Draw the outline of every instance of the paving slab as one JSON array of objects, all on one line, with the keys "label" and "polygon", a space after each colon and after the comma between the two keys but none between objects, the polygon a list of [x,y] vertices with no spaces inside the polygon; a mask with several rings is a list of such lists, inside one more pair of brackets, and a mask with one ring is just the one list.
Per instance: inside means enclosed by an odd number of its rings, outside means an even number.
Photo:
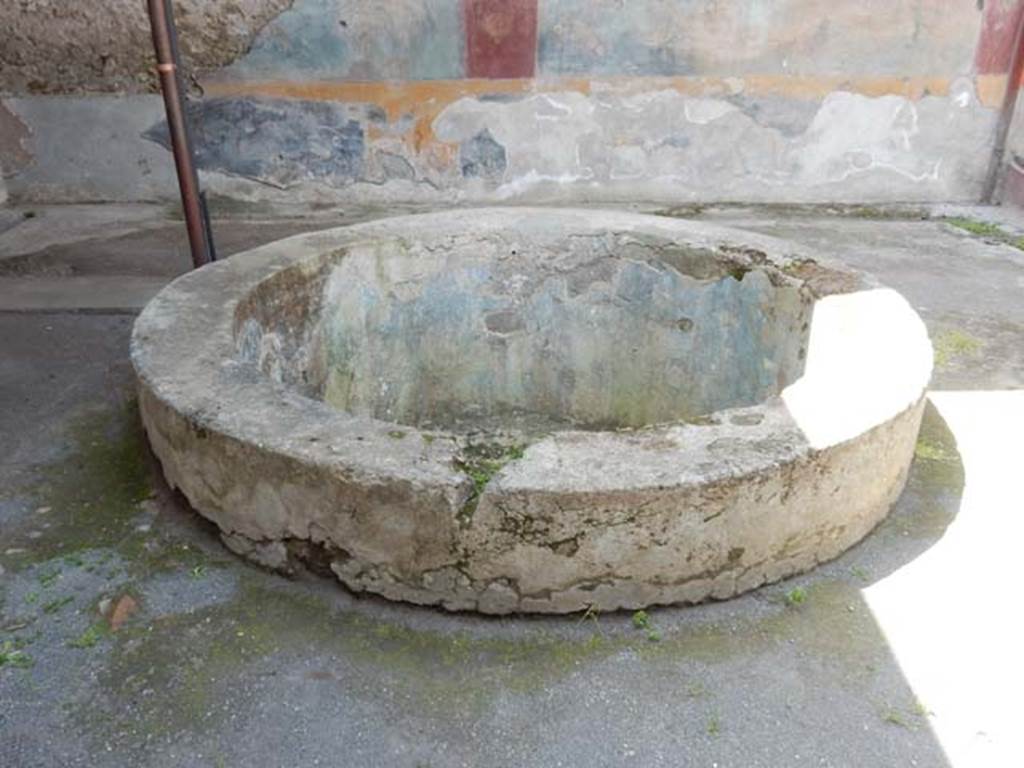
[{"label": "paving slab", "polygon": [[59,313],[137,314],[160,289],[169,281],[165,278],[128,275],[63,277],[54,278],[38,277],[0,279],[0,312]]}]

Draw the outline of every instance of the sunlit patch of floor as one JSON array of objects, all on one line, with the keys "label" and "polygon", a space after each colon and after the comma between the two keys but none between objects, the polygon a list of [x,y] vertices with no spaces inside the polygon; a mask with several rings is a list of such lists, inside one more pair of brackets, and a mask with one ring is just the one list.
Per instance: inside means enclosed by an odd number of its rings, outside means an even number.
[{"label": "sunlit patch of floor", "polygon": [[953,768],[1015,767],[1024,751],[1024,621],[1021,594],[1024,572],[1024,390],[932,392],[929,397],[955,436],[966,479],[960,509],[942,539],[915,560],[864,590],[864,596],[928,719]]}]

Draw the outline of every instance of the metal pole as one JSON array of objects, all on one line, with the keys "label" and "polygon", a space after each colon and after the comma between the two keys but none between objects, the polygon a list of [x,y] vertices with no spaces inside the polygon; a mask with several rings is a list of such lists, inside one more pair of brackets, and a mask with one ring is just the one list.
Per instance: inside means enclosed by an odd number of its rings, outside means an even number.
[{"label": "metal pole", "polygon": [[1018,12],[1016,32],[1003,102],[997,125],[995,141],[982,195],[982,203],[991,203],[998,183],[1003,164],[1008,134],[1014,114],[1021,82],[1021,77],[1024,72],[1024,13],[1024,7],[1020,7]]},{"label": "metal pole", "polygon": [[212,235],[209,229],[193,161],[192,146],[184,111],[183,90],[178,64],[176,37],[171,0],[147,0],[153,41],[157,60],[157,68],[164,100],[171,145],[174,157],[193,264],[196,269],[213,260]]}]

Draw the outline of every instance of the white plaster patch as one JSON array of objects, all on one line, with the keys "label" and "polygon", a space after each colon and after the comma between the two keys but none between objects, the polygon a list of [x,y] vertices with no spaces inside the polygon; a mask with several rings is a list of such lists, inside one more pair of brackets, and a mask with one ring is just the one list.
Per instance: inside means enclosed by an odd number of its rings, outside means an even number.
[{"label": "white plaster patch", "polygon": [[984,170],[976,150],[987,142],[993,119],[991,110],[980,109],[970,93],[967,108],[962,108],[966,84],[950,98],[929,96],[916,102],[894,94],[875,98],[844,91],[827,95],[805,132],[793,137],[758,119],[758,109],[746,110],[722,99],[690,97],[668,88],[630,95],[607,90],[588,96],[573,92],[540,94],[507,103],[462,98],[443,111],[433,124],[436,135],[444,141],[461,142],[486,129],[506,150],[509,161],[504,183],[494,194],[500,199],[527,195],[537,186],[587,185],[583,195],[605,189],[630,190],[629,194],[692,194],[695,188],[703,198],[771,199],[919,199],[956,196],[954,184],[973,184]]},{"label": "white plaster patch", "polygon": [[950,84],[949,93],[949,97],[951,102],[961,109],[976,108],[980,105],[972,79],[962,77],[955,80]]},{"label": "white plaster patch", "polygon": [[689,122],[701,125],[705,125],[726,115],[738,111],[737,107],[727,102],[721,100],[698,98],[693,98],[685,100],[684,109],[686,118]]},{"label": "white plaster patch", "polygon": [[903,97],[894,95],[872,98],[849,92],[842,91],[828,94],[805,134],[792,146],[791,155],[799,180],[808,183],[842,181],[854,174],[866,172],[874,168],[886,168],[912,179],[929,178],[934,171],[936,159],[925,151],[915,151],[914,139],[919,132],[916,104]]},{"label": "white plaster patch", "polygon": [[594,119],[595,105],[586,95],[572,92],[537,95],[513,102],[484,102],[469,98],[460,99],[444,110],[433,123],[434,134],[444,141],[459,142],[467,140],[485,128],[506,150],[508,167],[505,177],[525,181],[531,174],[549,179],[567,177],[573,179],[586,178],[590,171],[581,165],[578,144],[583,136],[601,131],[601,127]]}]

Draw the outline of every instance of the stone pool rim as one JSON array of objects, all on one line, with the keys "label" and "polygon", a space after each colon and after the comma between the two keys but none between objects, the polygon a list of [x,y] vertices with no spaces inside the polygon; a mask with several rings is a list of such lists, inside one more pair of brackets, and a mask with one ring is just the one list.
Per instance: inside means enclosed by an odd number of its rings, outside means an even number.
[{"label": "stone pool rim", "polygon": [[[931,371],[931,350],[922,323],[901,297],[825,257],[781,240],[697,222],[593,209],[502,208],[470,209],[398,217],[292,237],[234,256],[178,278],[153,299],[137,319],[132,338],[132,360],[138,375],[142,421],[170,485],[181,490],[199,512],[217,524],[228,547],[266,566],[286,571],[300,561],[325,565],[348,587],[393,599],[489,613],[607,610],[727,597],[807,569],[848,549],[884,517],[904,485]],[[236,354],[235,309],[261,281],[280,270],[355,244],[396,237],[413,238],[546,226],[572,230],[638,232],[719,249],[755,267],[814,264],[842,289],[838,296],[821,296],[815,309],[837,317],[837,329],[851,318],[878,324],[880,311],[888,325],[857,341],[861,367],[806,375],[781,396],[753,406],[716,412],[705,425],[669,424],[612,432],[563,431],[542,439],[490,477],[467,522],[464,512],[475,490],[462,467],[459,441],[437,438],[438,432],[348,414],[275,383]],[[849,376],[861,376],[873,400],[862,408]],[[822,478],[849,478],[841,493],[824,487]],[[884,388],[870,388],[880,378],[891,378]]]}]

